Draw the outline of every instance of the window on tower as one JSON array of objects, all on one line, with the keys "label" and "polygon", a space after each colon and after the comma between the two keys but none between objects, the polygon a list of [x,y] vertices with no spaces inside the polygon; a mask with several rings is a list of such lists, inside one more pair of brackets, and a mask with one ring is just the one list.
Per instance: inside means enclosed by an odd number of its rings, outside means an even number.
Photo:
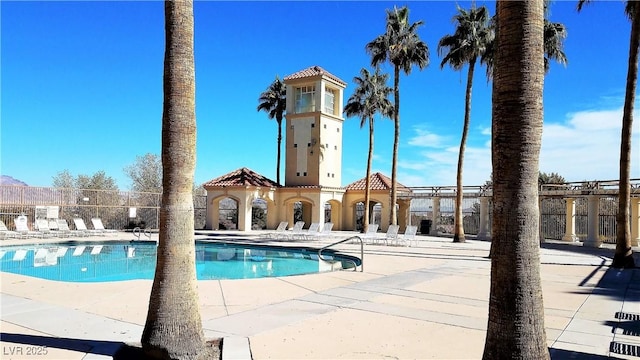
[{"label": "window on tower", "polygon": [[313,112],[315,111],[315,85],[311,86],[304,86],[295,88],[295,113]]},{"label": "window on tower", "polygon": [[330,114],[335,114],[335,90],[325,87],[324,111],[324,112]]}]

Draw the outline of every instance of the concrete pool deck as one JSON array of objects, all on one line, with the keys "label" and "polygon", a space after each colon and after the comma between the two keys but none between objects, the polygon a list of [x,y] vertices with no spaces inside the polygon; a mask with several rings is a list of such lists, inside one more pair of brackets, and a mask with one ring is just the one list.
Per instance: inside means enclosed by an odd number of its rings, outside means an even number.
[{"label": "concrete pool deck", "polygon": [[[455,245],[450,238],[418,235],[418,247],[365,245],[364,272],[344,271],[278,278],[199,281],[200,309],[206,336],[210,338],[224,337],[223,356],[229,359],[441,359],[478,359],[482,357],[486,328],[490,277],[489,242],[471,240]],[[146,316],[151,280],[140,280],[104,283],[65,283],[22,276],[1,272],[0,358],[5,359],[109,359],[122,344],[139,342]],[[640,359],[640,269],[620,271],[608,268],[614,251],[609,248],[596,249],[561,243],[545,243],[541,250],[541,274],[543,286],[547,340],[553,359]],[[235,242],[321,247],[334,241],[327,239],[308,241],[268,241],[257,232],[213,232],[196,236]],[[67,239],[2,240],[1,245],[66,241]],[[359,244],[349,243],[336,246],[340,251],[359,256]],[[120,233],[110,238],[134,240],[132,233]],[[89,241],[104,241],[105,237],[90,237]]]}]

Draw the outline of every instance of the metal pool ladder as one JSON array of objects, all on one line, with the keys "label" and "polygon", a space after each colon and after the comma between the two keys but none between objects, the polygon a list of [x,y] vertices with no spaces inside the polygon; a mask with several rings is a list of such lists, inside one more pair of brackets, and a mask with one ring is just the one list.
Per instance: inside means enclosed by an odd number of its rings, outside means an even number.
[{"label": "metal pool ladder", "polygon": [[[360,259],[361,260],[360,271],[363,272],[364,256],[364,243],[361,237],[356,235],[357,236],[352,236],[346,239],[341,240],[326,246],[322,248],[318,251],[318,257],[324,261],[329,261],[322,257],[322,252],[327,249],[336,245],[349,241],[356,239],[360,241],[360,250],[361,254]],[[350,262],[355,266],[353,271],[357,271],[357,264],[354,260],[348,259],[343,260]]]},{"label": "metal pool ladder", "polygon": [[144,234],[150,241],[151,237],[151,232],[149,229],[145,228],[146,229],[142,229],[139,227],[135,227],[132,232],[134,236],[136,236],[139,241],[142,234]]}]

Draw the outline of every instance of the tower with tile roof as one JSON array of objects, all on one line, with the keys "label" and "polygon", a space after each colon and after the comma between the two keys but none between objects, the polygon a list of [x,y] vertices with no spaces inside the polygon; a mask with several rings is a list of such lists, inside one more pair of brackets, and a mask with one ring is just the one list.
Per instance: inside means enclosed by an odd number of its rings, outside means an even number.
[{"label": "tower with tile roof", "polygon": [[284,77],[287,92],[285,171],[285,187],[308,186],[332,187],[337,188],[341,187],[342,138],[343,122],[342,112],[343,104],[343,93],[347,83],[318,66],[313,66]]}]

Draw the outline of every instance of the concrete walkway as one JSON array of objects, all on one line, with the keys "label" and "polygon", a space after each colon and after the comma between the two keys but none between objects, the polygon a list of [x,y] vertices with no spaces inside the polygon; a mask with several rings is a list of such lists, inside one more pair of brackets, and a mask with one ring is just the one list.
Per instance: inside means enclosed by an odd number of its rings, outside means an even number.
[{"label": "concrete walkway", "polygon": [[[449,238],[418,236],[418,247],[365,245],[364,272],[343,271],[310,275],[260,279],[199,281],[201,311],[206,337],[224,337],[223,356],[230,359],[478,359],[482,357],[486,328],[490,278],[489,243],[471,240],[463,244],[453,244]],[[146,315],[151,280],[141,280],[103,283],[65,283],[1,273],[1,359],[109,359],[122,343],[139,342]],[[544,244],[541,252],[546,334],[553,359],[640,359],[640,269],[619,271],[608,268],[614,251],[610,249],[589,249],[570,244]],[[266,241],[260,232],[245,234],[225,232],[208,233],[209,238],[239,242],[264,243],[288,246],[323,246],[330,240],[305,241]],[[359,256],[359,244],[341,244],[337,249]],[[133,240],[132,234],[120,233],[118,239]],[[17,240],[1,242],[6,245]]]}]

